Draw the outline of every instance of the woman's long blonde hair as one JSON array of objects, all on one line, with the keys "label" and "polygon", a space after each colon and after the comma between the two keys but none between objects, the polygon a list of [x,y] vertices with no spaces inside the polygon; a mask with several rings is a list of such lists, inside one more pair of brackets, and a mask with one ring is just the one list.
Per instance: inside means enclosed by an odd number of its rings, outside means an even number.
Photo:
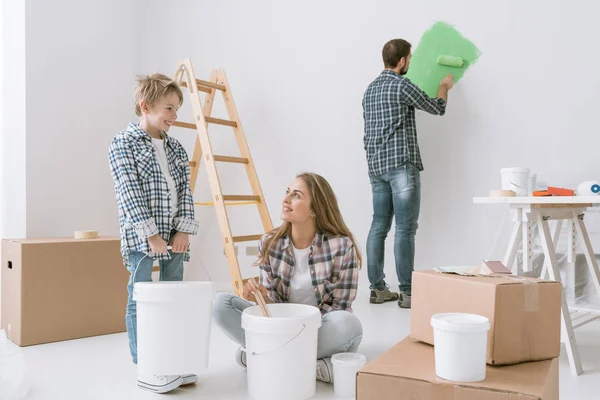
[{"label": "woman's long blonde hair", "polygon": [[[315,223],[317,232],[321,232],[331,236],[346,236],[352,241],[359,266],[362,264],[361,254],[358,246],[352,234],[346,225],[339,209],[338,202],[333,190],[327,180],[318,174],[307,172],[297,175],[297,178],[301,178],[305,183],[311,195],[311,207],[312,211],[315,215]],[[291,234],[291,223],[285,220],[284,223],[270,232],[268,237],[260,251],[257,264],[259,264],[269,259],[268,253],[272,246],[281,238]]]}]

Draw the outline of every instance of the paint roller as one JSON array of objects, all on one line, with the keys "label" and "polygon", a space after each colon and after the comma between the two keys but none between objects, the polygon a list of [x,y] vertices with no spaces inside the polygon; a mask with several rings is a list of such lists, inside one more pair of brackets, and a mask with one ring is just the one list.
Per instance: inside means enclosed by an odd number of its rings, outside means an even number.
[{"label": "paint roller", "polygon": [[464,61],[461,57],[446,55],[438,55],[437,62],[437,63],[441,65],[453,67],[460,68],[464,65]]}]

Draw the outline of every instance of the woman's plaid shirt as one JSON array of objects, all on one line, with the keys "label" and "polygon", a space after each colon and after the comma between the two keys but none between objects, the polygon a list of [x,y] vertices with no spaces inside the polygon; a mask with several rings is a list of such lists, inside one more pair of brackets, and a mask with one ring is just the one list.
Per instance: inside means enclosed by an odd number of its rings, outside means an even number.
[{"label": "woman's plaid shirt", "polygon": [[[352,311],[351,305],[356,296],[359,276],[359,269],[354,246],[350,238],[343,236],[329,236],[318,231],[310,247],[309,260],[309,266],[314,294],[319,308],[322,314],[337,310]],[[267,290],[269,297],[276,303],[287,303],[290,290],[290,282],[294,274],[295,263],[290,238],[285,236],[274,243],[268,251],[269,261],[260,263],[260,282]],[[269,234],[265,234],[262,238],[258,249],[262,249]]]}]

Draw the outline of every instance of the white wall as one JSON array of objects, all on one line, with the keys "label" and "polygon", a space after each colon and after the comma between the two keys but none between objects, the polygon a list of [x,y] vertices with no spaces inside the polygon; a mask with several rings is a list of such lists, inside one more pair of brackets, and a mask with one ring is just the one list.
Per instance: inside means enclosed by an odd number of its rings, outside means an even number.
[{"label": "white wall", "polygon": [[94,3],[65,0],[52,1],[30,0],[24,2],[5,1],[3,39],[4,44],[2,157],[4,181],[2,211],[4,217],[2,237],[70,236],[74,230],[97,229],[103,234],[118,235],[118,221],[107,156],[109,141],[133,116],[131,96],[133,86],[136,34],[133,1],[124,2],[113,0]]},{"label": "white wall", "polygon": [[[361,98],[366,87],[382,70],[380,51],[385,41],[401,36],[416,45],[422,33],[438,19],[453,24],[482,50],[483,55],[451,93],[446,117],[419,116],[420,145],[424,159],[422,214],[417,239],[417,268],[478,262],[482,258],[502,256],[506,238],[502,233],[494,246],[494,239],[505,208],[472,204],[472,198],[500,186],[499,168],[510,166],[528,166],[538,174],[538,180],[554,185],[572,187],[581,181],[598,176],[600,162],[596,152],[600,139],[594,132],[597,127],[595,97],[600,80],[595,68],[599,60],[595,47],[595,18],[600,6],[587,1],[545,0],[486,2],[473,0],[410,2],[388,1],[353,2],[343,1],[308,1],[302,2],[260,1],[250,2],[223,0],[218,2],[176,1],[165,7],[162,1],[152,0],[140,7],[140,28],[141,48],[138,69],[145,72],[158,70],[171,74],[177,59],[191,56],[199,78],[206,79],[211,68],[223,67],[227,72],[275,224],[284,188],[297,172],[310,169],[327,177],[337,192],[346,221],[364,245],[371,220],[371,195],[362,143],[363,128]],[[217,221],[204,211],[199,212],[205,228],[204,244],[195,240],[196,258],[201,258],[218,275],[228,279],[221,254],[214,256],[219,243]],[[391,283],[395,283],[392,254],[389,250],[387,271]],[[156,19],[160,17],[162,28],[157,30]],[[187,132],[172,132],[183,139]],[[213,141],[224,141],[220,132]]]},{"label": "white wall", "polygon": [[48,2],[40,0],[27,0],[27,237],[70,236],[74,230],[96,229],[102,234],[118,235],[118,220],[114,195],[108,164],[108,147],[113,136],[124,127],[134,113],[132,107],[132,89],[134,84],[135,38],[136,34],[133,1],[119,1],[83,2],[75,0],[63,0]]},{"label": "white wall", "polygon": [[[2,2],[18,13],[4,13],[3,44],[14,58],[4,66],[3,117],[3,217],[15,236],[45,236],[68,235],[75,229],[98,229],[104,234],[118,235],[116,206],[107,163],[107,149],[111,138],[135,116],[130,104],[134,73],[163,72],[172,76],[178,59],[191,56],[198,77],[206,80],[212,68],[223,67],[227,73],[275,225],[279,223],[280,201],[285,187],[297,173],[308,169],[322,174],[333,184],[348,224],[364,246],[371,219],[371,195],[362,143],[363,129],[361,99],[366,86],[381,70],[380,50],[386,40],[402,36],[417,45],[419,37],[436,19],[452,23],[482,50],[483,56],[451,93],[446,117],[419,116],[420,144],[424,159],[422,215],[417,240],[417,268],[468,263],[501,255],[504,237],[492,246],[504,208],[473,205],[470,199],[500,185],[499,168],[507,166],[530,166],[542,181],[560,186],[572,186],[597,174],[595,96],[600,79],[594,69],[596,64],[594,18],[600,6],[582,1],[510,1],[495,3],[461,0],[451,4],[439,0],[417,3],[390,1],[352,2],[203,1],[179,0],[168,3],[154,0],[88,2],[27,0],[25,8],[17,2]],[[205,278],[203,266],[216,281],[229,281],[214,210],[198,208],[202,231],[193,241],[193,260],[188,277]],[[234,148],[229,129],[210,129],[217,152],[225,155]],[[229,193],[246,193],[242,177],[233,167],[222,174]],[[247,220],[239,208],[231,211],[240,234],[256,233],[258,219]],[[172,130],[191,153],[192,131]],[[200,200],[209,197],[204,168],[198,183]],[[389,250],[387,272],[394,285],[393,258]],[[182,108],[181,119],[190,121],[189,107]],[[18,34],[8,39],[4,31],[12,26]],[[253,257],[242,257],[242,263],[249,266]],[[215,112],[223,117],[225,108],[216,106]]]},{"label": "white wall", "polygon": [[0,181],[0,237],[21,237],[25,236],[26,214],[26,174],[26,118],[25,85],[26,78],[25,67],[25,2],[2,0],[2,20],[1,29],[2,55],[2,87],[0,94],[2,99],[0,133],[0,148],[1,152],[0,165],[1,176]]}]

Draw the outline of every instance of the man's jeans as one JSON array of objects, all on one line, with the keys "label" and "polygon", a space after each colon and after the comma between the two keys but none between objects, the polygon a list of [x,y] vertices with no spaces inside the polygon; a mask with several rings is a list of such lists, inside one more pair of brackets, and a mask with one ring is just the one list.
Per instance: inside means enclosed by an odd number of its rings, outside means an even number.
[{"label": "man's jeans", "polygon": [[[134,363],[137,364],[137,324],[136,301],[132,299],[133,293],[134,283],[137,282],[148,282],[152,281],[151,275],[154,259],[141,252],[131,252],[129,256],[129,265],[128,269],[131,275],[129,280],[128,287],[129,296],[126,311],[126,325],[129,342],[130,352]],[[171,253],[171,260],[159,260],[160,272],[160,281],[183,281],[183,257],[184,253]],[[134,275],[135,273],[135,282],[134,282]],[[137,273],[135,270],[137,266]]]},{"label": "man's jeans", "polygon": [[407,295],[411,295],[412,274],[414,267],[415,245],[415,238],[420,208],[420,194],[421,190],[420,171],[413,164],[407,163],[401,167],[392,170],[380,176],[370,178],[373,194],[373,219],[367,241],[368,277],[372,288],[382,290],[385,286],[384,261],[385,241],[394,217],[396,225],[394,244],[394,250],[397,276],[400,283],[399,289]]}]

